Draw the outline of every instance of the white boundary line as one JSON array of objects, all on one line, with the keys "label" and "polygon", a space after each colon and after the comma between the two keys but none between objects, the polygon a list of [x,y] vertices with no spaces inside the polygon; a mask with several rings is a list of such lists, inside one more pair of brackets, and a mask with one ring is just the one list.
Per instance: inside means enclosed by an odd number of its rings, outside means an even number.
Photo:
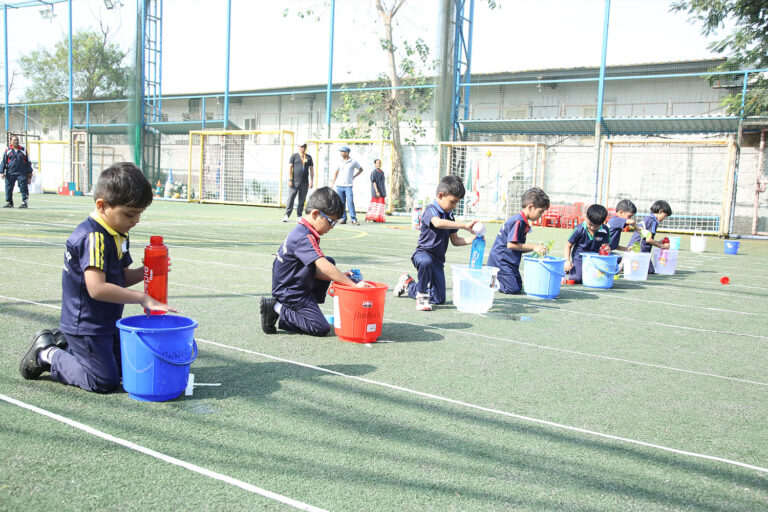
[{"label": "white boundary line", "polygon": [[249,492],[257,494],[301,510],[316,512],[325,512],[325,510],[258,487],[248,483],[156,451],[151,449],[111,435],[79,422],[62,416],[4,395],[0,393],[0,399],[9,403],[63,423],[110,442],[117,444],[163,461],[202,475],[240,488]]},{"label": "white boundary line", "polygon": [[222,348],[241,352],[295,365],[370,384],[387,388],[398,391],[481,411],[560,429],[645,447],[685,456],[714,461],[754,470],[763,473],[768,473],[768,468],[753,465],[725,458],[677,449],[660,445],[604,433],[567,425],[473,404],[450,398],[419,391],[383,382],[343,373],[318,366],[253,351],[200,338],[196,338],[197,341]]}]

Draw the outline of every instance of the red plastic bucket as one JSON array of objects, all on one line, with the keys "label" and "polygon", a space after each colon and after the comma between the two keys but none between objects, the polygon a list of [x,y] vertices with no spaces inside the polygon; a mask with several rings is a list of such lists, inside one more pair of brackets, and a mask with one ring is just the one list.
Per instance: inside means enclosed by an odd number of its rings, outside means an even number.
[{"label": "red plastic bucket", "polygon": [[371,343],[376,341],[381,334],[385,301],[388,286],[383,283],[366,281],[373,287],[367,288],[352,287],[333,282],[328,293],[334,297],[334,326],[336,335],[343,340],[358,343]]}]

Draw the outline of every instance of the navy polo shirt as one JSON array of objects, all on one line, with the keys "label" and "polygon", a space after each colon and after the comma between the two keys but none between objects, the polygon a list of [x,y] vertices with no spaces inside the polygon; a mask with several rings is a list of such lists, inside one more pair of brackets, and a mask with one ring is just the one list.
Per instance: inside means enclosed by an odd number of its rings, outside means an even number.
[{"label": "navy polo shirt", "polygon": [[420,226],[420,235],[415,253],[420,252],[424,252],[430,254],[434,260],[440,263],[444,263],[449,240],[452,233],[457,233],[459,229],[440,229],[431,224],[431,220],[435,217],[451,221],[455,221],[454,217],[452,212],[445,212],[435,200],[433,203],[426,207],[421,217]]},{"label": "navy polo shirt", "polygon": [[528,220],[522,211],[507,220],[497,235],[488,257],[487,265],[502,268],[505,266],[519,267],[522,254],[522,251],[511,250],[507,248],[507,243],[525,243],[527,234],[530,230]]},{"label": "navy polo shirt", "polygon": [[294,229],[290,232],[277,252],[272,271],[272,295],[282,304],[296,303],[312,295],[316,279],[316,268],[315,261],[320,258],[325,257],[319,246],[320,234],[302,217]]},{"label": "navy polo shirt", "polygon": [[616,250],[619,245],[620,241],[621,234],[626,225],[626,219],[618,216],[612,218],[608,221],[607,225],[609,229],[610,240],[610,244],[611,250]]},{"label": "navy polo shirt", "polygon": [[88,268],[95,268],[103,271],[106,275],[106,282],[122,287],[126,285],[124,270],[133,262],[129,252],[129,237],[114,231],[95,211],[76,228],[67,240],[62,279],[62,297],[61,328],[65,333],[82,336],[105,335],[113,335],[117,329],[115,323],[122,317],[124,305],[95,300],[88,293],[84,278],[84,271]]},{"label": "navy polo shirt", "polygon": [[610,242],[609,228],[603,223],[593,236],[588,230],[586,221],[574,229],[568,240],[572,245],[572,260],[581,259],[581,252],[592,252],[597,253],[602,245]]},{"label": "navy polo shirt", "polygon": [[[637,242],[641,242],[641,252],[651,252],[652,246],[646,243],[645,239],[642,234],[641,229],[637,226],[632,236],[629,244],[630,246]],[[652,233],[652,238],[655,238],[656,231],[658,227],[658,221],[654,214],[651,213],[643,219],[646,229]]]}]

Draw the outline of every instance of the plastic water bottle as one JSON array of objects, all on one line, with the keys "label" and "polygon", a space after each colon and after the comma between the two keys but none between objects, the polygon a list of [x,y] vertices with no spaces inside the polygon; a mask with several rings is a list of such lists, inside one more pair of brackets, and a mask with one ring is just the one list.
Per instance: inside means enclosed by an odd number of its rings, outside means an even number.
[{"label": "plastic water bottle", "polygon": [[363,278],[361,271],[357,268],[353,268],[352,270],[351,268],[349,275],[350,279],[356,283],[362,282]]},{"label": "plastic water bottle", "polygon": [[421,203],[419,202],[414,205],[411,217],[411,223],[412,229],[416,230],[420,230],[420,226],[422,210]]},{"label": "plastic water bottle", "polygon": [[531,255],[532,257],[537,258],[542,257],[547,254],[552,250],[554,246],[554,242],[553,240],[549,240],[543,244],[546,250],[544,254],[540,254],[536,251],[534,251]]},{"label": "plastic water bottle", "polygon": [[609,245],[608,244],[604,244],[600,247],[599,251],[599,255],[604,255],[602,256],[610,255],[611,253],[611,249]]},{"label": "plastic water bottle", "polygon": [[483,265],[484,253],[485,245],[485,241],[483,236],[476,236],[472,244],[471,252],[470,257],[469,268],[474,269],[481,269]]},{"label": "plastic water bottle", "polygon": [[[169,261],[168,254],[168,248],[163,242],[163,236],[150,236],[150,244],[145,247],[144,256],[144,292],[153,298],[163,303],[167,303],[168,289],[167,282]],[[161,311],[150,311],[145,309],[145,314],[158,315],[165,314]]]},{"label": "plastic water bottle", "polygon": [[641,252],[641,246],[640,242],[635,242],[630,248],[630,250],[637,253]]}]

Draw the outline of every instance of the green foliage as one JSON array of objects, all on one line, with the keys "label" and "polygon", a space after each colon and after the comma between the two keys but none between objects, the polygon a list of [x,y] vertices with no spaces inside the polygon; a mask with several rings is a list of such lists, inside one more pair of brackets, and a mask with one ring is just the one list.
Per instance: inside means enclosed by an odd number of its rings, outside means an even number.
[{"label": "green foliage", "polygon": [[[82,31],[73,34],[73,98],[79,100],[105,99],[125,97],[131,69],[123,64],[127,54],[116,44],[109,42],[108,32]],[[68,49],[68,40],[65,36],[52,49],[38,48],[21,57],[20,66],[24,75],[31,81],[24,93],[24,100],[30,102],[40,102],[66,100],[69,94]]]},{"label": "green foliage", "polygon": [[[710,44],[709,49],[727,56],[727,60],[714,70],[721,71],[768,67],[768,0],[674,0],[671,5],[671,11],[686,11],[690,16],[690,22],[702,24],[702,34],[709,35],[716,34],[725,27],[726,20],[733,21],[733,30],[722,38]],[[753,75],[750,79],[747,95],[744,102],[744,115],[768,115],[768,80],[760,76]],[[738,115],[741,107],[741,90],[724,98],[723,105],[727,107],[729,114]]]}]

